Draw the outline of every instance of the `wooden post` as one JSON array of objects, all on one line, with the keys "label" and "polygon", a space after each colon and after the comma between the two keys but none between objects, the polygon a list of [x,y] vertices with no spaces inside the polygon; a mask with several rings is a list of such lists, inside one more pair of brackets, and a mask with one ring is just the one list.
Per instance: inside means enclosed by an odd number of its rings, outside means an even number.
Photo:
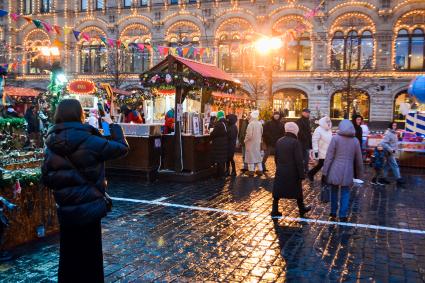
[{"label": "wooden post", "polygon": [[[181,86],[176,86],[175,103],[175,118],[174,137],[175,159],[175,171],[180,173],[183,169],[183,159],[182,144],[181,121],[177,120],[183,118],[178,116],[178,104],[182,104],[182,98],[183,90]],[[168,69],[170,74],[173,74],[175,71],[180,74],[183,70],[183,66],[180,62],[176,62],[173,57],[170,56],[168,59]],[[177,65],[177,70],[174,69],[174,63],[178,64]]]}]

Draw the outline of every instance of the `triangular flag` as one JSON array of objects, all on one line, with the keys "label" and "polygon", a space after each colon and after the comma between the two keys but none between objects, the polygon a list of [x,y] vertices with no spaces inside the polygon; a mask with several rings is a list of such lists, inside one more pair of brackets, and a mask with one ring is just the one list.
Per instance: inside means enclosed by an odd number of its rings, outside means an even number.
[{"label": "triangular flag", "polygon": [[158,50],[157,46],[151,46],[151,50],[152,48],[154,52],[158,52]]},{"label": "triangular flag", "polygon": [[23,16],[24,19],[29,23],[33,22],[32,21],[32,19],[31,18],[27,16]]},{"label": "triangular flag", "polygon": [[12,19],[12,20],[17,21],[18,21],[18,20],[20,16],[21,15],[14,14],[16,13],[11,13],[10,16]]},{"label": "triangular flag", "polygon": [[22,59],[22,65],[26,65],[27,63],[28,62],[24,59],[23,61]]},{"label": "triangular flag", "polygon": [[187,52],[187,57],[189,57],[193,55],[194,51],[194,47],[190,47],[188,53]]},{"label": "triangular flag", "polygon": [[177,47],[177,55],[181,57],[183,57],[183,52],[181,47]]},{"label": "triangular flag", "polygon": [[114,40],[109,38],[108,37],[107,41],[110,47],[114,47]]},{"label": "triangular flag", "polygon": [[56,33],[59,35],[61,34],[61,27],[56,25],[53,26],[53,27]]},{"label": "triangular flag", "polygon": [[153,46],[149,45],[144,46],[149,50],[150,53],[152,53],[152,47]]},{"label": "triangular flag", "polygon": [[43,28],[43,26],[40,20],[34,20],[36,19],[32,20],[33,24],[38,28]]},{"label": "triangular flag", "polygon": [[210,58],[211,50],[210,48],[206,48],[205,50],[208,58]]},{"label": "triangular flag", "polygon": [[15,61],[12,65],[13,70],[16,71],[18,67],[18,63],[16,62]]},{"label": "triangular flag", "polygon": [[116,40],[116,44],[117,48],[120,48],[121,46],[121,41],[120,40]]},{"label": "triangular flag", "polygon": [[72,32],[73,29],[70,27],[64,27],[63,30],[64,30],[64,34],[66,35]]},{"label": "triangular flag", "polygon": [[53,31],[52,27],[49,23],[45,22],[42,22],[42,24],[45,29],[48,33],[52,31]]},{"label": "triangular flag", "polygon": [[79,40],[79,37],[81,32],[73,30],[74,38],[75,36],[76,40]]},{"label": "triangular flag", "polygon": [[137,43],[137,47],[142,51],[144,51],[145,47],[144,44],[139,43],[138,45]]},{"label": "triangular flag", "polygon": [[56,38],[53,42],[52,45],[58,47],[58,48],[62,48],[64,44],[60,40]]},{"label": "triangular flag", "polygon": [[104,37],[100,37],[100,39],[105,45],[109,44],[107,42],[107,39]]},{"label": "triangular flag", "polygon": [[202,59],[205,49],[206,48],[199,48],[199,54]]},{"label": "triangular flag", "polygon": [[187,48],[183,48],[183,57],[186,57],[189,51],[189,48],[185,47]]},{"label": "triangular flag", "polygon": [[80,36],[82,36],[84,40],[89,41],[90,41],[90,35],[88,33],[84,32],[80,34],[82,35]]},{"label": "triangular flag", "polygon": [[164,55],[168,55],[169,53],[169,49],[171,48],[167,47],[164,47],[163,51]]},{"label": "triangular flag", "polygon": [[126,50],[127,48],[128,50],[129,44],[128,42],[123,42],[122,44]]},{"label": "triangular flag", "polygon": [[8,12],[4,10],[0,10],[0,17],[2,17],[8,15]]},{"label": "triangular flag", "polygon": [[8,72],[12,71],[13,65],[14,64],[8,64]]},{"label": "triangular flag", "polygon": [[160,56],[163,56],[164,48],[163,46],[158,46],[158,49]]}]

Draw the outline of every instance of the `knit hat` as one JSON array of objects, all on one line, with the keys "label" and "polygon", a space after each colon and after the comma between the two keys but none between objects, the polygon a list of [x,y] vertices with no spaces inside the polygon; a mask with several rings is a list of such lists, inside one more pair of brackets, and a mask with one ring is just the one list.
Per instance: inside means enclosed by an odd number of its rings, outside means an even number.
[{"label": "knit hat", "polygon": [[286,122],[284,128],[285,128],[285,132],[287,133],[291,133],[297,136],[299,131],[299,129],[298,125],[294,122]]},{"label": "knit hat", "polygon": [[254,119],[258,119],[259,117],[259,111],[257,110],[255,110],[251,112],[251,118]]},{"label": "knit hat", "polygon": [[217,112],[217,120],[219,120],[223,118],[225,118],[225,114],[224,111],[221,110]]}]

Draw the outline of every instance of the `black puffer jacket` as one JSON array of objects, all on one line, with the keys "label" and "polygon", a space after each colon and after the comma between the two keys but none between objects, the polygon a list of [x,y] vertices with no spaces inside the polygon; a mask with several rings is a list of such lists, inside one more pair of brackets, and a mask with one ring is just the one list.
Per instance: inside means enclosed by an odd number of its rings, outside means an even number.
[{"label": "black puffer jacket", "polygon": [[284,128],[284,124],[280,122],[280,118],[277,120],[272,117],[272,120],[267,122],[264,126],[263,135],[263,140],[267,146],[274,147],[276,146],[276,142],[282,137],[284,136],[285,132]]},{"label": "black puffer jacket", "polygon": [[227,117],[228,121],[228,148],[228,157],[229,161],[233,159],[235,152],[237,139],[238,137],[238,129],[236,125],[238,118],[237,116],[233,114],[229,114]]},{"label": "black puffer jacket", "polygon": [[222,119],[215,123],[214,128],[210,135],[210,136],[212,140],[212,148],[213,160],[217,163],[223,163],[228,161],[228,143],[229,135],[226,123],[226,121],[223,117]]},{"label": "black puffer jacket", "polygon": [[112,140],[106,140],[94,127],[76,122],[69,122],[55,125],[48,132],[45,151],[45,159],[42,167],[43,181],[46,186],[53,190],[57,205],[59,221],[63,225],[82,225],[98,220],[106,215],[106,203],[104,198],[106,183],[104,165],[105,161],[124,156],[128,153],[128,146],[120,126],[114,124],[110,126]]},{"label": "black puffer jacket", "polygon": [[312,149],[312,136],[310,122],[309,118],[301,117],[296,122],[299,128],[298,139],[300,142],[302,146],[303,150],[307,150]]}]

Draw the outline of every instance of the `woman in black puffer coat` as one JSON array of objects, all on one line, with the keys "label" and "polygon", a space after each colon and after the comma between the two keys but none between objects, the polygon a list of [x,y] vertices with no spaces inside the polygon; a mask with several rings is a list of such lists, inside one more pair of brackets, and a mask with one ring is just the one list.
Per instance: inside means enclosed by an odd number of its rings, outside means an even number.
[{"label": "woman in black puffer coat", "polygon": [[[229,114],[228,116],[227,114],[228,126],[228,159],[226,167],[226,171],[228,175],[235,176],[236,176],[236,168],[234,158],[234,156],[236,148],[236,144],[238,136],[238,129],[236,125],[238,118],[235,114]],[[231,169],[232,167],[232,171],[230,171]]]},{"label": "woman in black puffer coat", "polygon": [[217,168],[217,177],[223,177],[225,173],[225,167],[228,160],[228,137],[229,135],[227,127],[227,122],[225,119],[225,115],[223,111],[219,111],[217,114],[217,121],[214,126],[214,128],[210,135],[212,142],[212,153],[213,159],[216,164]]},{"label": "woman in black puffer coat", "polygon": [[48,132],[45,151],[45,159],[42,167],[43,179],[44,184],[53,191],[57,205],[57,209],[60,226],[60,253],[58,277],[59,282],[104,282],[101,230],[101,218],[107,215],[108,207],[106,193],[106,183],[104,165],[104,161],[124,156],[128,153],[128,146],[120,126],[113,124],[110,118],[103,118],[110,126],[112,140],[107,140],[92,126],[83,124],[84,120],[84,113],[78,100],[67,99],[60,102],[57,108],[55,116],[55,124]]}]

